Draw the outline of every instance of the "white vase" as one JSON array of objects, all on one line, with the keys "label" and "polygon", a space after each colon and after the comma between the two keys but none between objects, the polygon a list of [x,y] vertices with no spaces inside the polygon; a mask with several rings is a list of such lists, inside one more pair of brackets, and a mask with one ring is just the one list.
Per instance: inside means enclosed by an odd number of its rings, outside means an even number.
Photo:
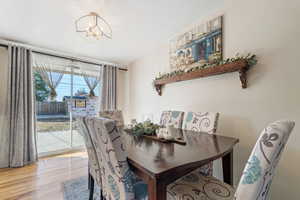
[{"label": "white vase", "polygon": [[159,128],[157,132],[157,137],[160,139],[164,138],[164,132],[165,132],[164,128]]},{"label": "white vase", "polygon": [[173,126],[167,126],[167,128],[165,130],[164,135],[164,139],[169,140],[175,139],[174,138],[174,136],[172,134],[172,129],[171,131],[172,127]]}]

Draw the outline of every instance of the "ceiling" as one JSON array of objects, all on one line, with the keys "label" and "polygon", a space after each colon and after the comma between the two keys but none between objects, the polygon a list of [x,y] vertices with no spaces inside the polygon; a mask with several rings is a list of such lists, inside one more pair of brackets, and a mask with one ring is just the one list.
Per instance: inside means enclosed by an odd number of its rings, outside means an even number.
[{"label": "ceiling", "polygon": [[[108,61],[126,64],[136,59],[145,55],[161,45],[167,43],[170,38],[190,25],[215,12],[223,8],[224,0],[28,0],[24,1],[16,0],[1,0],[0,13],[0,37],[54,50],[70,53],[77,55],[90,57]],[[81,16],[90,12],[95,11],[105,18],[111,25],[113,32],[113,40],[104,39],[99,41],[86,38],[75,32],[74,21]]]}]

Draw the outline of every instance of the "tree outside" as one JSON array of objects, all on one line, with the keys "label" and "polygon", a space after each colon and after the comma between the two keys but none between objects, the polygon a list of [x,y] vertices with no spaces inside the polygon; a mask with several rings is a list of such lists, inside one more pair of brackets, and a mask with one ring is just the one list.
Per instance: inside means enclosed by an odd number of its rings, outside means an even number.
[{"label": "tree outside", "polygon": [[50,92],[50,90],[43,79],[42,78],[39,72],[34,72],[35,89],[36,102],[37,101],[42,102],[47,100],[49,96]]},{"label": "tree outside", "polygon": [[81,88],[80,90],[79,88],[75,94],[75,96],[84,96],[88,95],[88,93],[85,88]]}]

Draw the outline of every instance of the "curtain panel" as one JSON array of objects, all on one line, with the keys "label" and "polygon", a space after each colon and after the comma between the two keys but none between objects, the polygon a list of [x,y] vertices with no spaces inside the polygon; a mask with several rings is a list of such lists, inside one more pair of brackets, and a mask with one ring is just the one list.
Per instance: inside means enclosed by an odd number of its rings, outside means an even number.
[{"label": "curtain panel", "polygon": [[71,66],[72,61],[64,59],[53,57],[35,53],[34,55],[33,53],[33,59],[32,64],[35,71],[39,73],[46,84],[50,89],[50,100],[53,101],[56,99],[57,95],[56,89],[57,87],[60,83],[65,73],[69,71],[70,74],[70,70],[67,70],[68,67]]},{"label": "curtain panel", "polygon": [[98,65],[89,64],[85,63],[62,58],[58,58],[53,56],[44,55],[37,53],[33,53],[33,67],[35,71],[39,72],[42,78],[50,89],[51,91],[50,96],[51,100],[55,100],[57,95],[56,90],[57,87],[60,83],[65,73],[66,74],[70,74],[82,76],[90,91],[89,93],[91,97],[95,96],[95,89],[100,82],[101,74],[100,66]]},{"label": "curtain panel", "polygon": [[85,82],[89,88],[90,90],[89,95],[90,97],[94,97],[95,96],[95,92],[94,91],[98,84],[99,84],[100,80],[100,76],[94,77],[89,76],[88,74],[83,72],[83,75]]},{"label": "curtain panel", "polygon": [[117,68],[113,66],[106,65],[102,67],[101,90],[101,101],[100,108],[102,111],[105,110],[116,110],[117,108]]},{"label": "curtain panel", "polygon": [[8,49],[9,60],[8,71],[8,89],[7,108],[6,113],[9,119],[9,131],[5,134],[9,134],[9,141],[7,145],[9,145],[8,166],[5,167],[21,167],[32,163],[38,160],[37,151],[35,125],[35,110],[33,97],[32,66],[31,51],[22,47],[13,46],[9,46]]},{"label": "curtain panel", "polygon": [[48,69],[42,64],[40,64],[39,67],[35,68],[38,69],[35,71],[39,72],[42,78],[50,89],[50,96],[52,101],[55,100],[55,99],[57,95],[56,89],[59,84],[60,83],[62,79],[64,74],[59,72],[54,72]]},{"label": "curtain panel", "polygon": [[7,115],[7,107],[8,87],[8,69],[9,71],[8,62],[8,52],[7,48],[1,47],[0,48],[0,72],[1,76],[0,83],[0,125],[1,129],[0,134],[0,168],[8,167],[9,163],[9,144],[9,133],[8,135],[9,126],[8,128],[9,122],[9,118]]}]

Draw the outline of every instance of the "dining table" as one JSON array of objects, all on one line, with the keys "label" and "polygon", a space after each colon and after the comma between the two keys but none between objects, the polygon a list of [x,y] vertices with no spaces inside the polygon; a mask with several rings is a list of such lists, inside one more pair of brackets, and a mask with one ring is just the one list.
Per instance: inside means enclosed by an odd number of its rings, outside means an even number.
[{"label": "dining table", "polygon": [[167,185],[200,167],[218,159],[222,159],[223,174],[224,182],[233,185],[233,149],[240,139],[223,136],[216,134],[211,134],[200,132],[190,131],[178,129],[172,129],[177,135],[181,135],[184,142],[180,143],[168,141],[162,141],[154,140],[148,137],[135,137],[128,133],[124,134],[126,147],[128,154],[128,160],[130,167],[134,173],[144,181],[148,186],[148,200],[167,200]]}]

